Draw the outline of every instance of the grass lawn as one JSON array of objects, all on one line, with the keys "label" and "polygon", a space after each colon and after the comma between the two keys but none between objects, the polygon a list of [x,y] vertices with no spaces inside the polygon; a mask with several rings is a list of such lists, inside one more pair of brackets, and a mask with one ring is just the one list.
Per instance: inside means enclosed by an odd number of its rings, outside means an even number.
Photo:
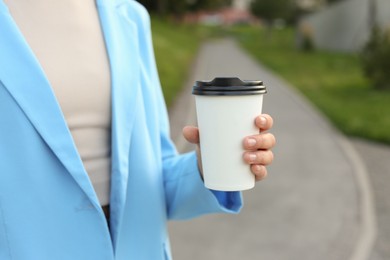
[{"label": "grass lawn", "polygon": [[183,86],[190,70],[190,66],[197,52],[200,43],[205,36],[201,27],[177,24],[154,17],[152,17],[152,27],[153,41],[158,70],[166,102],[169,107],[177,94]]},{"label": "grass lawn", "polygon": [[356,55],[319,51],[308,53],[297,50],[294,46],[294,31],[290,29],[268,31],[263,29],[250,27],[237,27],[230,30],[240,42],[253,56],[280,75],[297,88],[328,116],[333,123],[347,135],[361,137],[390,144],[390,91],[378,91],[371,88],[369,83],[363,76],[359,63],[359,57]]}]

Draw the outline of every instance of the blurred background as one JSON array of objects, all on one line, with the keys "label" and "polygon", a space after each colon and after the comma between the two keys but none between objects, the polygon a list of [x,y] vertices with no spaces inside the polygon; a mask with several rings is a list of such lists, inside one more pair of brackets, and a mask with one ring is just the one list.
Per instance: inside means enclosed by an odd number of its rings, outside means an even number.
[{"label": "blurred background", "polygon": [[236,216],[223,215],[205,216],[195,220],[169,224],[174,259],[351,259],[390,260],[390,127],[390,0],[144,0],[140,1],[151,13],[154,46],[161,82],[170,113],[172,136],[181,152],[191,150],[180,137],[182,126],[196,122],[191,87],[195,80],[213,78],[217,76],[239,76],[245,79],[262,79],[270,92],[265,98],[264,112],[271,114],[275,120],[274,133],[279,141],[275,150],[275,162],[269,169],[269,177],[253,190],[244,192],[245,206],[242,213]]}]

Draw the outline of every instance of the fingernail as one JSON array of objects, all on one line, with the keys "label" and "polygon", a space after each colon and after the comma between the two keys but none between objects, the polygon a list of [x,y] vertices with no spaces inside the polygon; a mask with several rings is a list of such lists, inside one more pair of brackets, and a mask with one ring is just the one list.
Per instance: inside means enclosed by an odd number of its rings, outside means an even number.
[{"label": "fingernail", "polygon": [[250,147],[254,147],[256,144],[256,139],[252,138],[248,138],[250,139],[247,139],[247,145]]},{"label": "fingernail", "polygon": [[266,121],[267,121],[265,117],[261,116],[260,119],[260,125],[262,126],[266,126]]},{"label": "fingernail", "polygon": [[256,160],[257,157],[256,154],[252,153],[248,153],[250,154],[248,155],[251,162],[252,160],[252,162]]}]

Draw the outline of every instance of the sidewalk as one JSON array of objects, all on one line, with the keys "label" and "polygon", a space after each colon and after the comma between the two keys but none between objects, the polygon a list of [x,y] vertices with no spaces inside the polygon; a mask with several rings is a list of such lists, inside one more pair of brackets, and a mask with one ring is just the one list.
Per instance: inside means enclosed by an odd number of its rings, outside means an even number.
[{"label": "sidewalk", "polygon": [[364,140],[353,138],[351,140],[354,146],[364,160],[368,170],[375,199],[378,231],[376,241],[371,256],[369,260],[390,260],[390,178],[390,146]]},{"label": "sidewalk", "polygon": [[198,79],[211,79],[217,76],[237,76],[243,79],[261,79],[268,88],[263,112],[274,116],[275,125],[272,131],[277,136],[278,144],[274,150],[275,158],[273,165],[269,167],[269,176],[265,181],[258,183],[255,189],[244,192],[245,206],[240,215],[214,215],[206,216],[187,222],[170,222],[171,241],[174,259],[181,260],[238,260],[260,259],[269,260],[365,260],[369,257],[375,238],[375,218],[371,192],[365,167],[361,160],[346,138],[333,129],[322,116],[285,82],[255,62],[230,39],[206,43],[202,48],[186,88],[170,112],[172,135],[181,152],[191,149],[181,137],[181,128],[188,124],[195,124],[195,109],[191,90],[193,82]]}]

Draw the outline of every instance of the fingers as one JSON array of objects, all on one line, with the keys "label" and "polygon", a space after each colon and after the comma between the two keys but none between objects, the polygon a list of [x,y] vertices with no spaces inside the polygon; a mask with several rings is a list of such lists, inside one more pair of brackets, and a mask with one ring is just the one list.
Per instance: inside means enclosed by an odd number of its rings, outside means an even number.
[{"label": "fingers", "polygon": [[197,127],[191,126],[185,126],[182,131],[183,135],[188,142],[195,144],[199,144],[199,132]]},{"label": "fingers", "polygon": [[264,131],[268,130],[272,127],[273,123],[273,120],[271,116],[267,114],[263,114],[257,117],[256,116],[255,122],[256,126],[262,131]]},{"label": "fingers", "polygon": [[251,165],[251,170],[252,172],[255,176],[255,180],[258,181],[262,180],[267,177],[267,170],[265,166],[261,165]]},{"label": "fingers", "polygon": [[251,172],[255,175],[255,180],[258,181],[262,180],[267,177],[267,170],[265,166],[271,164],[273,160],[273,155],[272,151],[268,150],[263,151],[249,152],[244,153],[244,160],[247,164],[251,164],[250,165]]},{"label": "fingers", "polygon": [[[264,132],[272,128],[273,122],[272,117],[266,114],[262,114],[255,119],[255,124],[259,129],[261,133],[254,135],[246,137],[243,141],[243,147],[245,151],[243,156],[243,160],[250,165],[251,172],[255,175],[256,182],[264,179],[267,175],[267,171],[266,166],[272,163],[274,156],[271,150],[275,145],[276,141],[274,135],[270,133]],[[188,142],[199,145],[199,131],[197,127],[191,126],[187,126],[183,128],[183,135]],[[198,165],[201,172],[202,172],[202,167],[201,160],[199,155],[200,151],[198,146]]]},{"label": "fingers", "polygon": [[272,163],[274,157],[272,151],[268,150],[261,150],[259,151],[245,152],[243,157],[245,162],[249,164],[258,165],[268,165]]},{"label": "fingers", "polygon": [[269,133],[262,133],[264,134],[260,134],[246,137],[243,142],[243,146],[245,150],[251,150],[266,149],[270,149],[275,146],[276,142],[276,140],[273,134]]},{"label": "fingers", "polygon": [[272,163],[274,156],[270,149],[274,147],[276,143],[276,140],[273,134],[264,132],[270,129],[273,125],[273,121],[272,117],[267,114],[262,114],[255,119],[255,123],[256,127],[260,129],[260,134],[255,135],[246,137],[243,142],[243,146],[246,151],[243,156],[245,162],[250,165],[251,172],[255,175],[255,180],[259,181],[263,179],[267,176],[267,171],[266,166]]}]

